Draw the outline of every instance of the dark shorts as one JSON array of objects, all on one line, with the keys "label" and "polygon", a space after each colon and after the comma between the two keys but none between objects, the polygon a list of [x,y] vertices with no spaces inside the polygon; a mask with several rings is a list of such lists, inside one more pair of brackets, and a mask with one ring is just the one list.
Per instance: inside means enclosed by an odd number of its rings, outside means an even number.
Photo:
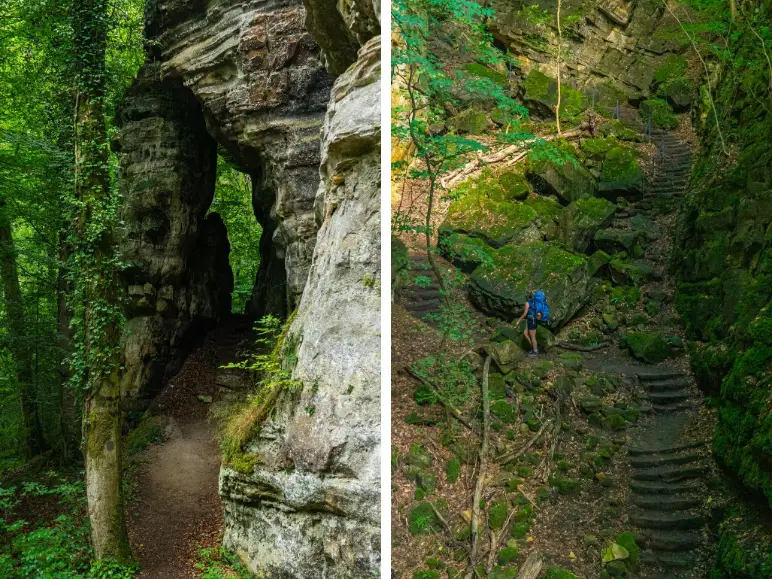
[{"label": "dark shorts", "polygon": [[526,318],[527,322],[527,329],[530,330],[536,330],[537,326],[540,321],[533,317],[528,317]]}]

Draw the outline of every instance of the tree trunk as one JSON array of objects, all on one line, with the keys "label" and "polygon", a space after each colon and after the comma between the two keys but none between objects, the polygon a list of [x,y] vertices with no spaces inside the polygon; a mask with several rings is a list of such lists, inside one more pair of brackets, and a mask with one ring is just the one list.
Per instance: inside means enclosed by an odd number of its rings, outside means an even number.
[{"label": "tree trunk", "polygon": [[24,455],[28,459],[38,455],[46,448],[45,440],[43,435],[33,378],[33,359],[22,300],[15,249],[10,219],[7,214],[5,201],[0,198],[0,272],[9,328],[10,349],[16,369],[16,376],[21,409],[24,433]]},{"label": "tree trunk", "polygon": [[118,307],[118,273],[112,236],[112,202],[110,198],[107,139],[104,115],[106,29],[106,0],[76,0],[73,15],[76,66],[75,151],[75,198],[70,247],[73,279],[73,320],[76,363],[73,369],[74,380],[84,393],[84,431],[86,446],[86,486],[93,547],[96,560],[129,562],[132,558],[125,525],[121,478],[120,353],[118,347],[120,336],[120,317]]}]

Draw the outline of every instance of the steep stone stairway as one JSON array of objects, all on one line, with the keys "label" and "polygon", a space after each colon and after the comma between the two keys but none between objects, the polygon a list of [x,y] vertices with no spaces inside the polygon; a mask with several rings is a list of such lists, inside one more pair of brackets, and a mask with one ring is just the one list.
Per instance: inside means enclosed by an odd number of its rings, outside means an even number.
[{"label": "steep stone stairway", "polygon": [[656,198],[676,202],[685,195],[688,187],[692,161],[692,153],[689,147],[676,132],[671,131],[653,130],[652,135],[652,143],[657,146],[657,152],[655,156],[655,174],[650,184],[651,190]]},{"label": "steep stone stairway", "polygon": [[677,572],[691,568],[696,562],[692,552],[702,543],[701,530],[706,521],[700,509],[704,504],[704,477],[709,471],[705,440],[684,441],[682,434],[696,403],[695,394],[684,374],[679,369],[657,367],[637,373],[639,384],[653,404],[654,418],[629,452],[633,509],[630,518],[631,523],[639,528],[643,550],[642,559],[647,576],[660,578],[677,577]]},{"label": "steep stone stairway", "polygon": [[[422,319],[428,314],[438,312],[441,304],[441,296],[439,282],[427,259],[425,253],[419,252],[409,252],[409,270],[412,279],[407,287],[400,292],[400,300],[408,312],[417,318]],[[419,278],[420,282],[416,283],[415,278]]]}]

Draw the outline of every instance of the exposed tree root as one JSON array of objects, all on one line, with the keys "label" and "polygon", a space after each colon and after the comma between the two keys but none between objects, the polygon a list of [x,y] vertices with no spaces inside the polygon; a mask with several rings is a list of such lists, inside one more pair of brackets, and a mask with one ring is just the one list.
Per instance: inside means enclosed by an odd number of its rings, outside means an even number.
[{"label": "exposed tree root", "polygon": [[412,370],[411,368],[407,368],[407,372],[428,387],[437,398],[437,399],[448,411],[451,416],[472,432],[479,436],[480,434],[471,424],[469,421],[464,418],[462,412],[445,399],[443,397],[432,383]]},{"label": "exposed tree root", "polygon": [[482,387],[483,417],[483,436],[482,445],[480,451],[480,467],[473,497],[471,525],[471,538],[470,561],[472,570],[468,577],[473,573],[477,573],[476,569],[478,560],[479,545],[480,511],[480,504],[488,462],[487,456],[488,450],[490,422],[490,405],[488,389],[488,377],[491,360],[490,355],[486,359],[483,370]]},{"label": "exposed tree root", "polygon": [[516,451],[502,455],[497,458],[497,462],[502,463],[507,462],[522,455],[538,440],[552,420],[550,419],[545,422],[538,431],[523,447]]}]

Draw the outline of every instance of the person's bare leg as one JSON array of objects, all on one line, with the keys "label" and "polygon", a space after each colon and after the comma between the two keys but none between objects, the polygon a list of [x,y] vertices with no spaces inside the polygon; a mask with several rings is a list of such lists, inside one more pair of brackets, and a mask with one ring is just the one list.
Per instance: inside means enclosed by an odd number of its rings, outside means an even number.
[{"label": "person's bare leg", "polygon": [[528,330],[529,335],[530,337],[529,341],[530,341],[533,347],[533,351],[538,351],[538,346],[536,336],[536,330]]},{"label": "person's bare leg", "polygon": [[532,346],[532,342],[530,338],[529,331],[530,330],[526,329],[523,334],[528,344]]}]

